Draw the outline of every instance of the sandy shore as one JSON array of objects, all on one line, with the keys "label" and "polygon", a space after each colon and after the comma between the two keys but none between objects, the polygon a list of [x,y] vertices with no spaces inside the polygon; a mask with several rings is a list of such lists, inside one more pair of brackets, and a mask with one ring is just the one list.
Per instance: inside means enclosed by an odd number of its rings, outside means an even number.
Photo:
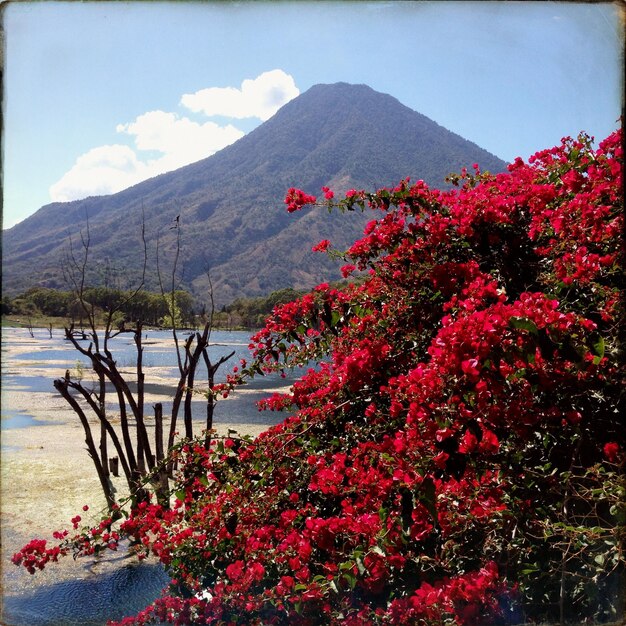
[{"label": "sandy shore", "polygon": [[[51,538],[53,531],[70,527],[70,519],[79,513],[84,521],[97,520],[104,506],[104,500],[92,461],[87,454],[83,429],[74,413],[53,389],[52,379],[63,375],[68,362],[75,358],[75,353],[68,348],[68,361],[55,363],[59,367],[50,367],[50,362],[19,358],[42,348],[42,340],[20,335],[19,341],[12,341],[3,347],[2,412],[7,415],[20,412],[36,418],[38,425],[16,428],[1,428],[0,506],[0,525],[2,540],[2,582],[3,594],[19,593],[50,581],[80,577],[82,569],[68,559],[67,565],[50,567],[47,571],[32,576],[11,564],[10,556],[33,537]],[[146,395],[146,406],[159,402],[171,402],[171,390],[175,382],[171,377],[171,368],[150,367],[146,379],[150,381],[153,392]],[[252,415],[249,419],[239,419],[234,423],[216,419],[216,429],[223,434],[232,427],[242,434],[257,435],[268,427],[267,418]],[[50,381],[50,391],[30,391],[7,383],[8,374],[17,372],[20,376],[37,377]],[[257,389],[252,392],[244,388],[238,395],[240,401],[248,395],[252,401],[265,392]],[[125,480],[121,477],[112,479],[120,494],[125,492]],[[91,507],[88,513],[82,512],[83,504]],[[94,432],[98,433],[99,425],[94,420]],[[198,423],[198,434],[203,426]]]}]

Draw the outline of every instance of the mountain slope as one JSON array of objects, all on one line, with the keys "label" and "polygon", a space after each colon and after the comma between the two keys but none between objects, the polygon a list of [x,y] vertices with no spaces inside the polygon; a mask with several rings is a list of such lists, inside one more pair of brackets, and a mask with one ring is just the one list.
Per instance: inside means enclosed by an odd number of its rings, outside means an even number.
[{"label": "mountain slope", "polygon": [[[309,249],[323,237],[339,246],[346,245],[362,233],[362,215],[329,215],[324,211],[306,211],[288,216],[281,199],[292,185],[318,195],[323,184],[342,192],[351,187],[377,188],[396,184],[401,178],[423,179],[433,186],[442,186],[445,175],[477,161],[483,170],[502,171],[506,163],[388,96],[366,86],[341,83],[332,85],[316,85],[283,107],[273,117],[240,140],[211,157],[141,183],[116,194],[44,206],[31,217],[3,233],[3,290],[9,295],[35,285],[66,287],[62,269],[67,255],[69,234],[75,254],[80,252],[79,232],[89,221],[90,243],[89,282],[118,280],[121,287],[129,286],[139,275],[142,260],[141,223],[145,219],[149,266],[154,268],[157,237],[162,268],[168,269],[173,256],[177,230],[170,228],[176,215],[181,215],[183,284],[202,300],[206,299],[206,269],[210,268],[218,306],[242,295],[257,295],[290,285],[301,289],[338,276],[337,266]],[[156,276],[153,270],[148,275],[148,286],[156,287]]]}]

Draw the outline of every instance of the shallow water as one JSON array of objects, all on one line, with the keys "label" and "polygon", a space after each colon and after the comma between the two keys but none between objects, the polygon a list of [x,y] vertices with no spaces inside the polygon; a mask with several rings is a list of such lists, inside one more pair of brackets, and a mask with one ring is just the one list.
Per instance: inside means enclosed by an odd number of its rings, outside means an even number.
[{"label": "shallow water", "polygon": [[[52,339],[47,331],[34,328],[32,339],[26,329],[2,328],[2,346],[20,346],[19,360],[31,361],[38,366],[52,368],[75,367],[78,362],[88,366],[88,359],[79,353],[64,336],[61,330],[54,329]],[[143,346],[143,360],[144,366],[176,367],[176,354],[171,331],[151,330],[144,333]],[[216,360],[234,350],[235,354],[228,363],[234,365],[242,358],[248,357],[248,333],[236,331],[212,331],[209,353],[211,360]],[[119,367],[135,366],[136,358],[135,343],[129,335],[119,335],[109,340],[109,347],[116,360]],[[179,333],[179,344],[181,348],[186,338],[185,333]],[[89,341],[80,340],[79,344],[86,349],[89,345]],[[206,371],[201,360],[199,374]],[[163,347],[163,342],[169,342],[171,348]],[[226,368],[222,368],[218,373],[224,374]]]},{"label": "shallow water", "polygon": [[2,418],[1,425],[2,429],[23,428],[34,426],[46,425],[53,422],[48,421],[44,422],[33,417],[24,412],[10,409],[2,409],[1,419]]},{"label": "shallow water", "polygon": [[[53,378],[61,374],[50,373],[50,376],[27,376],[14,373],[6,373],[2,371],[2,389],[16,389],[34,392],[47,392],[54,393]],[[6,410],[3,404],[2,413]]]},{"label": "shallow water", "polygon": [[[51,571],[42,572],[48,576],[24,578],[24,571],[4,572],[3,607],[0,622],[4,626],[102,626],[109,620],[117,620],[136,613],[158,597],[168,580],[164,570],[158,565],[118,558],[89,563],[82,560],[75,564],[76,576],[56,582]],[[74,369],[78,360],[84,360],[59,331],[53,331],[53,338],[45,329],[34,329],[35,338],[31,338],[26,329],[2,328],[2,388],[55,394],[52,379],[63,375],[66,369]],[[254,424],[266,426],[279,422],[284,416],[278,413],[258,412],[255,402],[267,396],[273,390],[290,383],[276,375],[256,379],[226,400],[217,403],[214,419],[215,426],[226,425],[236,430],[238,426]],[[248,333],[215,331],[212,335],[211,358],[216,360],[234,350],[236,355],[219,370],[220,380],[242,358],[248,358]],[[177,371],[173,341],[171,350],[164,349],[161,342],[172,336],[167,331],[148,331],[144,356],[144,365],[164,367],[175,378]],[[51,424],[36,419],[26,411],[7,406],[3,398],[1,414],[1,430]],[[134,365],[135,346],[128,336],[114,339],[111,348],[121,368]],[[176,384],[174,379],[166,384],[160,383],[146,390],[165,395],[172,395]],[[18,348],[18,354],[9,360],[7,346]],[[171,404],[165,401],[163,405],[164,414],[168,414]],[[32,367],[42,371],[37,375],[32,375]],[[206,375],[200,370],[197,379],[202,380]],[[8,531],[3,531],[5,541]]]},{"label": "shallow water", "polygon": [[107,620],[120,620],[124,617],[134,615],[159,596],[168,583],[168,578],[160,565],[133,562],[121,565],[106,573],[97,573],[80,580],[73,580],[44,585],[34,590],[29,590],[18,595],[5,596],[1,623],[6,626],[103,626]]}]

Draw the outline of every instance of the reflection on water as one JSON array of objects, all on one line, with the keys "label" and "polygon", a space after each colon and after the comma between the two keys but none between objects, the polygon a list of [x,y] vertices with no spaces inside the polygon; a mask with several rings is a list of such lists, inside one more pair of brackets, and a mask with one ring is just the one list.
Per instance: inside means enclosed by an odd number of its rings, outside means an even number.
[{"label": "reflection on water", "polygon": [[6,626],[104,626],[108,620],[118,620],[135,614],[157,598],[168,583],[168,578],[160,565],[134,562],[123,565],[110,572],[97,574],[84,579],[67,581],[41,586],[36,589],[17,595],[5,596],[3,609],[0,623]]}]

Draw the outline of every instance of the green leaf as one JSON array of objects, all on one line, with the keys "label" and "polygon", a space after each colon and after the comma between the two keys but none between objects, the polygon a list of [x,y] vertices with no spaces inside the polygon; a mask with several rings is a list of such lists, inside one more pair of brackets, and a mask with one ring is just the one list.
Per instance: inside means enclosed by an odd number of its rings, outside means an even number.
[{"label": "green leaf", "polygon": [[533,321],[526,318],[516,317],[511,317],[509,320],[509,326],[512,328],[526,330],[531,333],[537,335],[538,333],[538,329],[536,325]]},{"label": "green leaf", "polygon": [[360,558],[356,558],[356,563],[358,570],[361,575],[363,575],[366,573],[366,569],[361,559]]},{"label": "green leaf", "polygon": [[355,576],[350,573],[343,573],[343,578],[348,582],[350,589],[354,589],[356,586],[357,580]]},{"label": "green leaf", "polygon": [[594,357],[593,363],[598,364],[604,356],[605,352],[605,344],[604,339],[602,335],[598,335],[592,339],[592,352],[595,356]]}]

